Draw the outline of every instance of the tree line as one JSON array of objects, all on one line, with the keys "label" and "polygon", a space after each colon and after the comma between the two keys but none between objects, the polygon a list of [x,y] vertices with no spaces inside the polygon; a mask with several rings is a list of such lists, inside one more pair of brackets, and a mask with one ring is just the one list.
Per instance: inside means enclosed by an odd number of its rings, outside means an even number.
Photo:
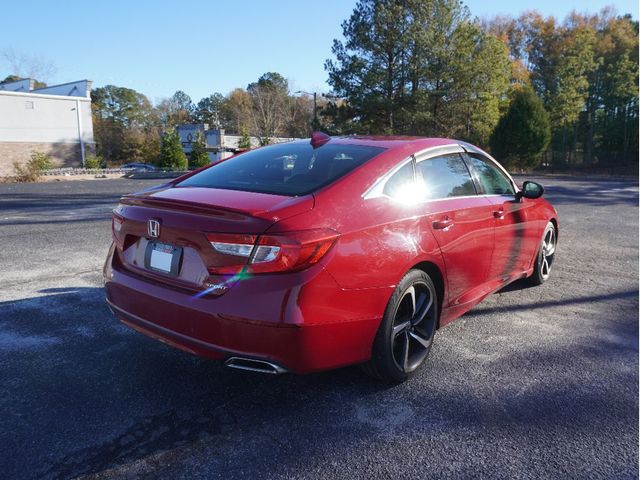
[{"label": "tree line", "polygon": [[[333,134],[403,134],[459,138],[488,148],[511,168],[529,169],[542,163],[555,168],[637,166],[638,152],[638,23],[628,15],[619,16],[610,7],[595,14],[570,13],[562,22],[532,11],[515,18],[500,16],[479,21],[459,0],[360,0],[342,26],[344,39],[333,41],[333,57],[324,62],[333,95],[320,96],[317,103],[318,125],[313,126]],[[100,154],[111,161],[151,161],[159,156],[160,134],[181,123],[205,123],[245,136],[257,136],[264,145],[273,136],[304,137],[309,133],[315,108],[310,95],[291,93],[286,79],[278,73],[268,72],[244,89],[237,88],[225,96],[217,92],[195,103],[182,90],[154,105],[142,94],[122,87],[108,86],[92,91],[95,136]]]},{"label": "tree line", "polygon": [[411,134],[457,138],[488,146],[514,168],[531,168],[541,161],[556,168],[632,165],[638,164],[638,23],[628,15],[619,16],[609,7],[596,14],[571,13],[563,22],[532,11],[515,18],[500,16],[482,21],[473,18],[460,0],[359,0],[351,16],[342,25],[344,39],[334,41],[331,58],[326,63],[330,84],[344,103],[330,105],[334,130],[345,133]]},{"label": "tree line", "polygon": [[[399,134],[449,137],[469,141],[489,149],[511,168],[529,169],[538,165],[556,168],[612,168],[638,164],[638,22],[609,8],[594,14],[571,13],[562,21],[530,10],[517,17],[474,18],[460,0],[359,0],[350,17],[342,22],[343,38],[333,41],[332,57],[324,62],[332,94],[317,96],[317,103],[309,92],[292,92],[288,82],[280,73],[268,72],[244,88],[237,88],[227,94],[214,93],[195,102],[182,90],[153,104],[144,94],[125,87],[109,85],[91,91],[97,153],[110,163],[137,162],[157,163],[161,157],[161,137],[182,123],[205,123],[242,136],[242,146],[249,147],[249,136],[258,137],[263,145],[275,136],[306,137],[312,128],[332,134]],[[200,163],[206,158],[200,137],[196,147]],[[173,134],[165,138],[180,143]]]},{"label": "tree line", "polygon": [[[226,96],[216,92],[194,103],[184,91],[177,91],[170,98],[162,99],[154,105],[145,95],[132,89],[110,85],[92,90],[93,125],[98,154],[111,163],[133,162],[162,163],[161,138],[166,135],[166,141],[174,144],[179,141],[173,130],[178,125],[188,123],[206,123],[211,128],[219,128],[242,136],[241,147],[249,147],[249,136],[259,137],[261,144],[267,144],[274,136],[303,137],[308,136],[313,110],[313,104],[310,95],[290,93],[288,82],[280,73],[267,72],[245,89],[236,88]],[[197,138],[195,147],[200,158],[203,139]],[[164,148],[168,151],[176,151],[175,146]],[[200,161],[193,161],[190,166],[199,166]]]},{"label": "tree line", "polygon": [[638,23],[628,15],[618,16],[612,8],[606,8],[597,14],[580,14],[573,12],[560,24],[553,16],[545,18],[534,12],[526,13],[517,18],[498,18],[486,23],[486,29],[500,38],[508,45],[510,58],[522,75],[521,82],[530,84],[541,99],[550,116],[552,128],[551,147],[547,161],[561,167],[578,165],[591,166],[595,164],[614,167],[625,163],[637,166],[638,162]]}]

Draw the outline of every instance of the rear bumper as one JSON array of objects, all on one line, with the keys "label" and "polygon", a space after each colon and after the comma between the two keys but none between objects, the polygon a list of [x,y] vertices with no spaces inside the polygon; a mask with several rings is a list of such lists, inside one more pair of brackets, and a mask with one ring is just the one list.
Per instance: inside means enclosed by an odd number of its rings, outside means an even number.
[{"label": "rear bumper", "polygon": [[107,301],[118,319],[140,332],[188,352],[215,359],[239,356],[269,361],[293,372],[302,373],[328,369],[366,361],[370,358],[372,342],[391,291],[387,289],[357,290],[342,290],[320,264],[303,272],[281,275],[261,275],[243,280],[218,297],[206,296],[198,298],[193,295],[135,275],[122,268],[113,268],[113,248],[105,265],[105,286]]}]

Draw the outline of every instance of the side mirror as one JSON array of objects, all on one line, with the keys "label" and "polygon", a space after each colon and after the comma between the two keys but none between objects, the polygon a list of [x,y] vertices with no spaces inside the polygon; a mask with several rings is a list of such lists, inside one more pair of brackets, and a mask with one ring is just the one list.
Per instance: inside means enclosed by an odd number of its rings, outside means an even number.
[{"label": "side mirror", "polygon": [[531,181],[524,181],[522,188],[516,195],[516,199],[519,200],[523,197],[530,199],[535,199],[539,198],[543,195],[544,191],[543,186],[535,182]]}]

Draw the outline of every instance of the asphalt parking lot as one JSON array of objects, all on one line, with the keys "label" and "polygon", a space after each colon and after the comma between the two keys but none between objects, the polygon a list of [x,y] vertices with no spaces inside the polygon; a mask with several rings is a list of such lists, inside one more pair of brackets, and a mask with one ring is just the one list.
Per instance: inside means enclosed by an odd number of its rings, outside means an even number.
[{"label": "asphalt parking lot", "polygon": [[534,289],[520,283],[507,287],[437,334],[429,365],[408,383],[393,387],[380,386],[353,368],[304,376],[287,375],[275,377],[225,370],[218,363],[194,357],[137,334],[115,321],[104,303],[100,270],[110,242],[110,213],[120,194],[154,185],[158,180],[102,180],[0,186],[0,477],[10,479],[47,478],[350,478],[616,478],[638,478],[638,182],[633,180],[579,180],[563,177],[540,178],[560,215],[559,251],[550,281]]}]

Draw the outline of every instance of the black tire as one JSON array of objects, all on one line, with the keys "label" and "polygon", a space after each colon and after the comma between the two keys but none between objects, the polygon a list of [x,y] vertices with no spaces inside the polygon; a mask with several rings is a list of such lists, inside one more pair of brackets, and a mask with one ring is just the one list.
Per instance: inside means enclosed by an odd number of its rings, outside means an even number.
[{"label": "black tire", "polygon": [[536,257],[533,274],[527,279],[530,283],[537,286],[547,281],[550,276],[552,266],[554,262],[557,244],[557,231],[553,222],[548,222],[542,237]]},{"label": "black tire", "polygon": [[421,270],[411,270],[402,278],[390,299],[373,343],[371,360],[362,367],[366,373],[380,380],[391,383],[401,383],[422,366],[429,354],[438,323],[439,309],[437,292],[433,282],[427,273]]}]

